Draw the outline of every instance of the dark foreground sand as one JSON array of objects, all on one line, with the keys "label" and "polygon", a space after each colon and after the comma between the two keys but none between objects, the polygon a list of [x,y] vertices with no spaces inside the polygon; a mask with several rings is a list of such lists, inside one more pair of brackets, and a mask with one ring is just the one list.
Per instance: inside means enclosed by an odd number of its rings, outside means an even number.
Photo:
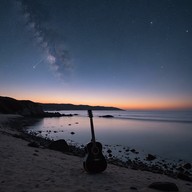
[{"label": "dark foreground sand", "polygon": [[154,182],[170,182],[175,183],[181,192],[192,192],[192,183],[190,182],[172,178],[161,174],[157,174],[149,172],[129,169],[109,164],[107,170],[101,174],[89,174],[84,171],[82,166],[83,158],[78,157],[47,149],[29,147],[28,142],[20,138],[17,138],[12,135],[19,134],[16,130],[11,129],[6,122],[10,120],[10,118],[14,118],[14,116],[6,115],[0,115],[0,192],[54,192],[97,192],[108,191],[112,192],[133,191],[154,192],[158,190],[147,187]]}]

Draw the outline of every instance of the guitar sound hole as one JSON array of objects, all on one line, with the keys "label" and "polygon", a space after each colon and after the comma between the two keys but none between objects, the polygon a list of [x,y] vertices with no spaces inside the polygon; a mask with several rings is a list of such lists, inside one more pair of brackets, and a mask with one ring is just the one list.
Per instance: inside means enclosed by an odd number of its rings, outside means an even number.
[{"label": "guitar sound hole", "polygon": [[97,147],[93,147],[92,150],[92,154],[97,155],[99,154],[99,149]]}]

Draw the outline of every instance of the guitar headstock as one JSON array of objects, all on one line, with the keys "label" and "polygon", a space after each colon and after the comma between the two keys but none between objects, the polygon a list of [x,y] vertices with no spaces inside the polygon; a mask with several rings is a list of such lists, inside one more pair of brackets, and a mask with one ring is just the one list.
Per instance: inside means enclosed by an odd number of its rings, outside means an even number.
[{"label": "guitar headstock", "polygon": [[92,110],[88,110],[88,115],[91,119],[93,117]]}]

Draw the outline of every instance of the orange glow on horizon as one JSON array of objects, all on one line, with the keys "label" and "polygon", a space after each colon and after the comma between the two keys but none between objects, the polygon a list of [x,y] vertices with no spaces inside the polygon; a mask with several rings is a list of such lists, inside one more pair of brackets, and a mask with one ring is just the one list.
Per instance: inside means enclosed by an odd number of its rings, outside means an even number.
[{"label": "orange glow on horizon", "polygon": [[173,102],[171,103],[170,101],[164,102],[150,102],[152,103],[145,101],[147,102],[136,102],[138,103],[133,102],[122,104],[124,103],[118,103],[110,102],[106,103],[102,102],[94,102],[96,101],[90,102],[83,101],[81,102],[76,101],[72,101],[68,99],[60,100],[59,98],[58,100],[56,99],[47,98],[45,99],[32,100],[35,102],[44,103],[54,103],[65,104],[84,105],[97,106],[116,107],[125,110],[177,110],[188,109],[192,109],[192,105],[188,104],[190,103],[175,102],[177,103]]},{"label": "orange glow on horizon", "polygon": [[67,95],[64,97],[58,96],[51,94],[45,96],[35,95],[31,95],[31,98],[28,94],[27,96],[23,94],[22,96],[14,94],[15,95],[10,95],[7,97],[11,97],[20,100],[30,100],[34,102],[45,103],[53,103],[66,104],[83,105],[98,106],[115,107],[126,110],[177,110],[188,109],[192,109],[192,101],[189,99],[184,99],[180,100],[176,99],[170,99],[150,98],[132,98],[119,100],[115,98],[113,98],[109,99],[97,97],[99,98],[90,98],[83,95],[79,96],[76,95],[72,97]]},{"label": "orange glow on horizon", "polygon": [[192,109],[192,102],[182,101],[172,101],[168,100],[164,101],[163,100],[161,101],[151,100],[153,101],[145,100],[141,102],[131,102],[124,104],[119,104],[118,107],[122,109],[129,110],[177,110],[188,109]]},{"label": "orange glow on horizon", "polygon": [[136,106],[127,106],[123,107],[125,106],[120,107],[121,109],[130,110],[188,110],[192,109],[192,106],[184,105],[170,105],[172,104],[168,105],[155,105],[139,104]]}]

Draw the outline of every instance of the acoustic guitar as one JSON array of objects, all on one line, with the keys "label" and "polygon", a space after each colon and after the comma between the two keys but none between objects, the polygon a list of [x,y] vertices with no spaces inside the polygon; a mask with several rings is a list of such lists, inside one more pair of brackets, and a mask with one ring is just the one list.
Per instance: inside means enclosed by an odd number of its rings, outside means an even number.
[{"label": "acoustic guitar", "polygon": [[107,167],[107,162],[103,154],[102,153],[102,145],[101,143],[96,141],[95,138],[94,128],[93,123],[93,115],[91,110],[88,110],[88,115],[90,119],[91,131],[92,137],[91,142],[89,142],[85,148],[86,154],[85,161],[83,163],[84,168],[87,172],[92,173],[99,173],[104,171]]}]

